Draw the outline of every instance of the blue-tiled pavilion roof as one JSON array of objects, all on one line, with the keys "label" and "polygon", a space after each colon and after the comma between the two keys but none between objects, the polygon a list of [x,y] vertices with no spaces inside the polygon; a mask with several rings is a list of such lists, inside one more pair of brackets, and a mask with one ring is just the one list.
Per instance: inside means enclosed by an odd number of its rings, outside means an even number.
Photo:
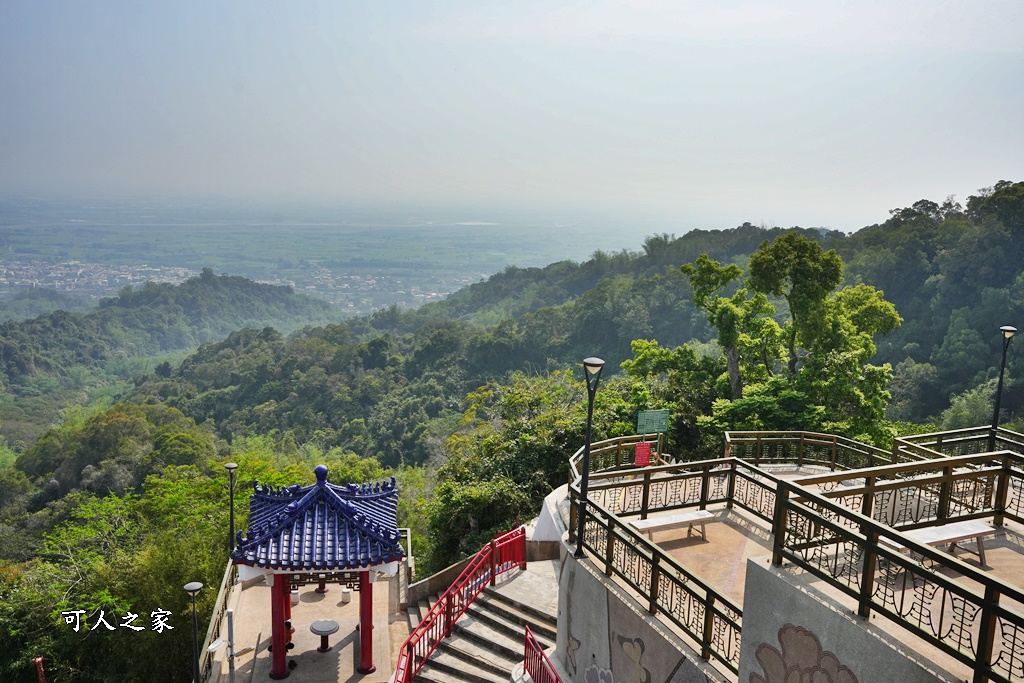
[{"label": "blue-tiled pavilion roof", "polygon": [[315,470],[317,483],[304,487],[297,485],[279,488],[255,485],[250,502],[250,523],[244,538],[241,531],[237,535],[237,546],[230,555],[236,563],[277,570],[307,571],[352,570],[399,560],[403,555],[397,528],[397,492],[394,479],[372,484],[338,486],[327,482],[328,467],[320,464]]}]

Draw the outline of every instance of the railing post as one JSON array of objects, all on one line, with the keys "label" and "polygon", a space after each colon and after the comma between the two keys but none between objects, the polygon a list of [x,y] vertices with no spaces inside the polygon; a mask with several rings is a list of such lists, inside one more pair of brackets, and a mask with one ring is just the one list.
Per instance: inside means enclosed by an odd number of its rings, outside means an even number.
[{"label": "railing post", "polygon": [[940,521],[948,518],[952,486],[953,470],[952,466],[945,466],[943,470],[942,480],[938,504],[937,517]]},{"label": "railing post", "polygon": [[620,468],[622,463],[621,452],[621,441],[616,441],[616,450],[615,463],[616,469]]},{"label": "railing post", "polygon": [[836,470],[836,464],[838,456],[838,441],[836,435],[832,435],[832,447],[831,464],[830,468],[832,472]]},{"label": "railing post", "polygon": [[614,535],[613,531],[614,527],[614,517],[610,515],[607,519],[608,526],[607,529],[605,566],[605,572],[606,576],[612,576],[613,553]]},{"label": "railing post", "polygon": [[494,588],[496,580],[496,547],[495,542],[492,538],[488,545],[489,563],[489,570],[490,574],[489,585]]},{"label": "railing post", "polygon": [[991,661],[997,629],[995,609],[999,602],[1000,594],[995,584],[991,583],[986,586],[978,639],[978,650],[976,659],[973,679],[974,683],[986,683],[989,679],[988,671],[991,667]]},{"label": "railing post", "polygon": [[759,432],[756,436],[756,445],[755,458],[754,458],[756,467],[760,465],[760,459],[762,446],[761,439],[761,435]]},{"label": "railing post", "polygon": [[699,509],[704,510],[707,506],[710,487],[710,464],[703,467],[701,486],[700,501]]},{"label": "railing post", "polygon": [[729,509],[733,508],[733,501],[735,494],[735,490],[738,464],[736,460],[730,460],[730,472],[728,481],[727,498],[726,507]]},{"label": "railing post", "polygon": [[873,508],[873,502],[875,494],[875,489],[876,479],[873,475],[866,478],[866,488],[861,507],[861,514],[868,518],[872,518]]},{"label": "railing post", "polygon": [[570,483],[569,494],[570,503],[569,508],[569,517],[570,519],[568,533],[568,542],[575,545],[576,541],[576,531],[578,527],[578,506],[576,502],[575,492],[572,489]]},{"label": "railing post", "polygon": [[993,520],[994,526],[1002,526],[1005,512],[1012,473],[1010,457],[1007,455],[1002,456],[1002,464],[997,484],[995,506],[995,514]]},{"label": "railing post", "polygon": [[776,496],[776,505],[774,513],[773,526],[774,537],[773,542],[773,548],[772,565],[781,566],[783,562],[783,555],[782,551],[786,533],[786,506],[788,495],[788,486],[785,481],[777,481]]},{"label": "railing post", "polygon": [[650,470],[646,470],[643,475],[642,501],[641,504],[641,513],[640,520],[647,519],[648,508],[650,500],[650,494],[651,474]]},{"label": "railing post", "polygon": [[863,566],[859,598],[858,615],[864,618],[870,617],[871,605],[871,599],[874,587],[874,580],[877,557],[875,550],[877,547],[879,535],[878,531],[872,528],[867,530],[862,529],[866,538],[866,542],[863,554]]},{"label": "railing post", "polygon": [[525,528],[520,528],[519,540],[517,546],[519,548],[520,558],[519,568],[522,570],[527,570],[527,559],[526,532]]},{"label": "railing post", "polygon": [[801,431],[798,451],[797,462],[798,467],[802,466],[805,446],[805,433]]},{"label": "railing post", "polygon": [[445,618],[444,623],[444,630],[442,638],[447,638],[450,634],[454,619],[453,618],[453,610],[452,599],[453,593],[449,592],[442,596],[442,598],[445,602],[444,607],[444,614]]},{"label": "railing post", "polygon": [[704,660],[709,661],[711,657],[711,644],[713,639],[714,627],[714,596],[710,590],[707,593],[705,603],[705,618],[701,648],[701,656]]},{"label": "railing post", "polygon": [[660,555],[656,552],[652,554],[651,583],[649,595],[649,600],[648,611],[653,615],[657,614],[658,606],[657,608],[659,590],[660,576]]}]

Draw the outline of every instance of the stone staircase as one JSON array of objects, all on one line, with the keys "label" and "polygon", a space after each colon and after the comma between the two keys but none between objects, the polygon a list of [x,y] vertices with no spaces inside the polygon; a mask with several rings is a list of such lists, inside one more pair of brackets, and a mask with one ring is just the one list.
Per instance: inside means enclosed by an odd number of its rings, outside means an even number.
[{"label": "stone staircase", "polygon": [[[469,683],[509,683],[513,666],[523,661],[526,623],[544,648],[554,645],[557,621],[556,617],[487,587],[455,624],[451,635],[441,643],[421,669],[415,680],[425,683],[443,683],[451,681],[465,681]],[[408,607],[409,627],[414,629],[438,599],[437,594]]]}]

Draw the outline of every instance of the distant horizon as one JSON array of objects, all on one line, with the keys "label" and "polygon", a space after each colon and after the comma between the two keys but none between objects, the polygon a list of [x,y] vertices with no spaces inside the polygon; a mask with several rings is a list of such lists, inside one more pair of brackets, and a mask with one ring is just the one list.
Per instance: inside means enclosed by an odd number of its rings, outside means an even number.
[{"label": "distant horizon", "polygon": [[182,0],[177,3],[17,1],[0,4],[0,189],[21,195],[190,197],[187,201],[367,206],[429,212],[462,207],[479,215],[514,211],[627,228],[634,244],[645,234],[756,225],[824,228],[849,233],[885,220],[893,209],[954,195],[960,200],[1000,180],[1024,180],[1024,40],[1024,4],[1016,0],[912,0],[823,3],[812,0],[592,0],[388,2],[298,0],[288,3]]}]

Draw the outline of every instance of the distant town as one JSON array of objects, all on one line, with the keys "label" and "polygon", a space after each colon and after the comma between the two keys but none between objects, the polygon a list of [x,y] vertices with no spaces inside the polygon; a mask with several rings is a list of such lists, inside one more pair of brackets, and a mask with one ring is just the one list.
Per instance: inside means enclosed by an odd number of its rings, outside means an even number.
[{"label": "distant town", "polygon": [[[182,267],[119,264],[113,265],[75,261],[51,262],[35,259],[13,259],[0,262],[0,296],[9,296],[19,290],[34,287],[43,287],[94,300],[114,295],[125,286],[139,287],[147,281],[177,284],[199,274],[198,270]],[[313,265],[304,282],[279,278],[252,278],[263,283],[291,287],[295,290],[333,303],[346,313],[364,314],[392,304],[404,307],[415,307],[431,301],[442,299],[450,293],[479,279],[466,275],[439,281],[431,288],[407,283],[404,278],[378,274],[338,274],[325,267]]]}]

